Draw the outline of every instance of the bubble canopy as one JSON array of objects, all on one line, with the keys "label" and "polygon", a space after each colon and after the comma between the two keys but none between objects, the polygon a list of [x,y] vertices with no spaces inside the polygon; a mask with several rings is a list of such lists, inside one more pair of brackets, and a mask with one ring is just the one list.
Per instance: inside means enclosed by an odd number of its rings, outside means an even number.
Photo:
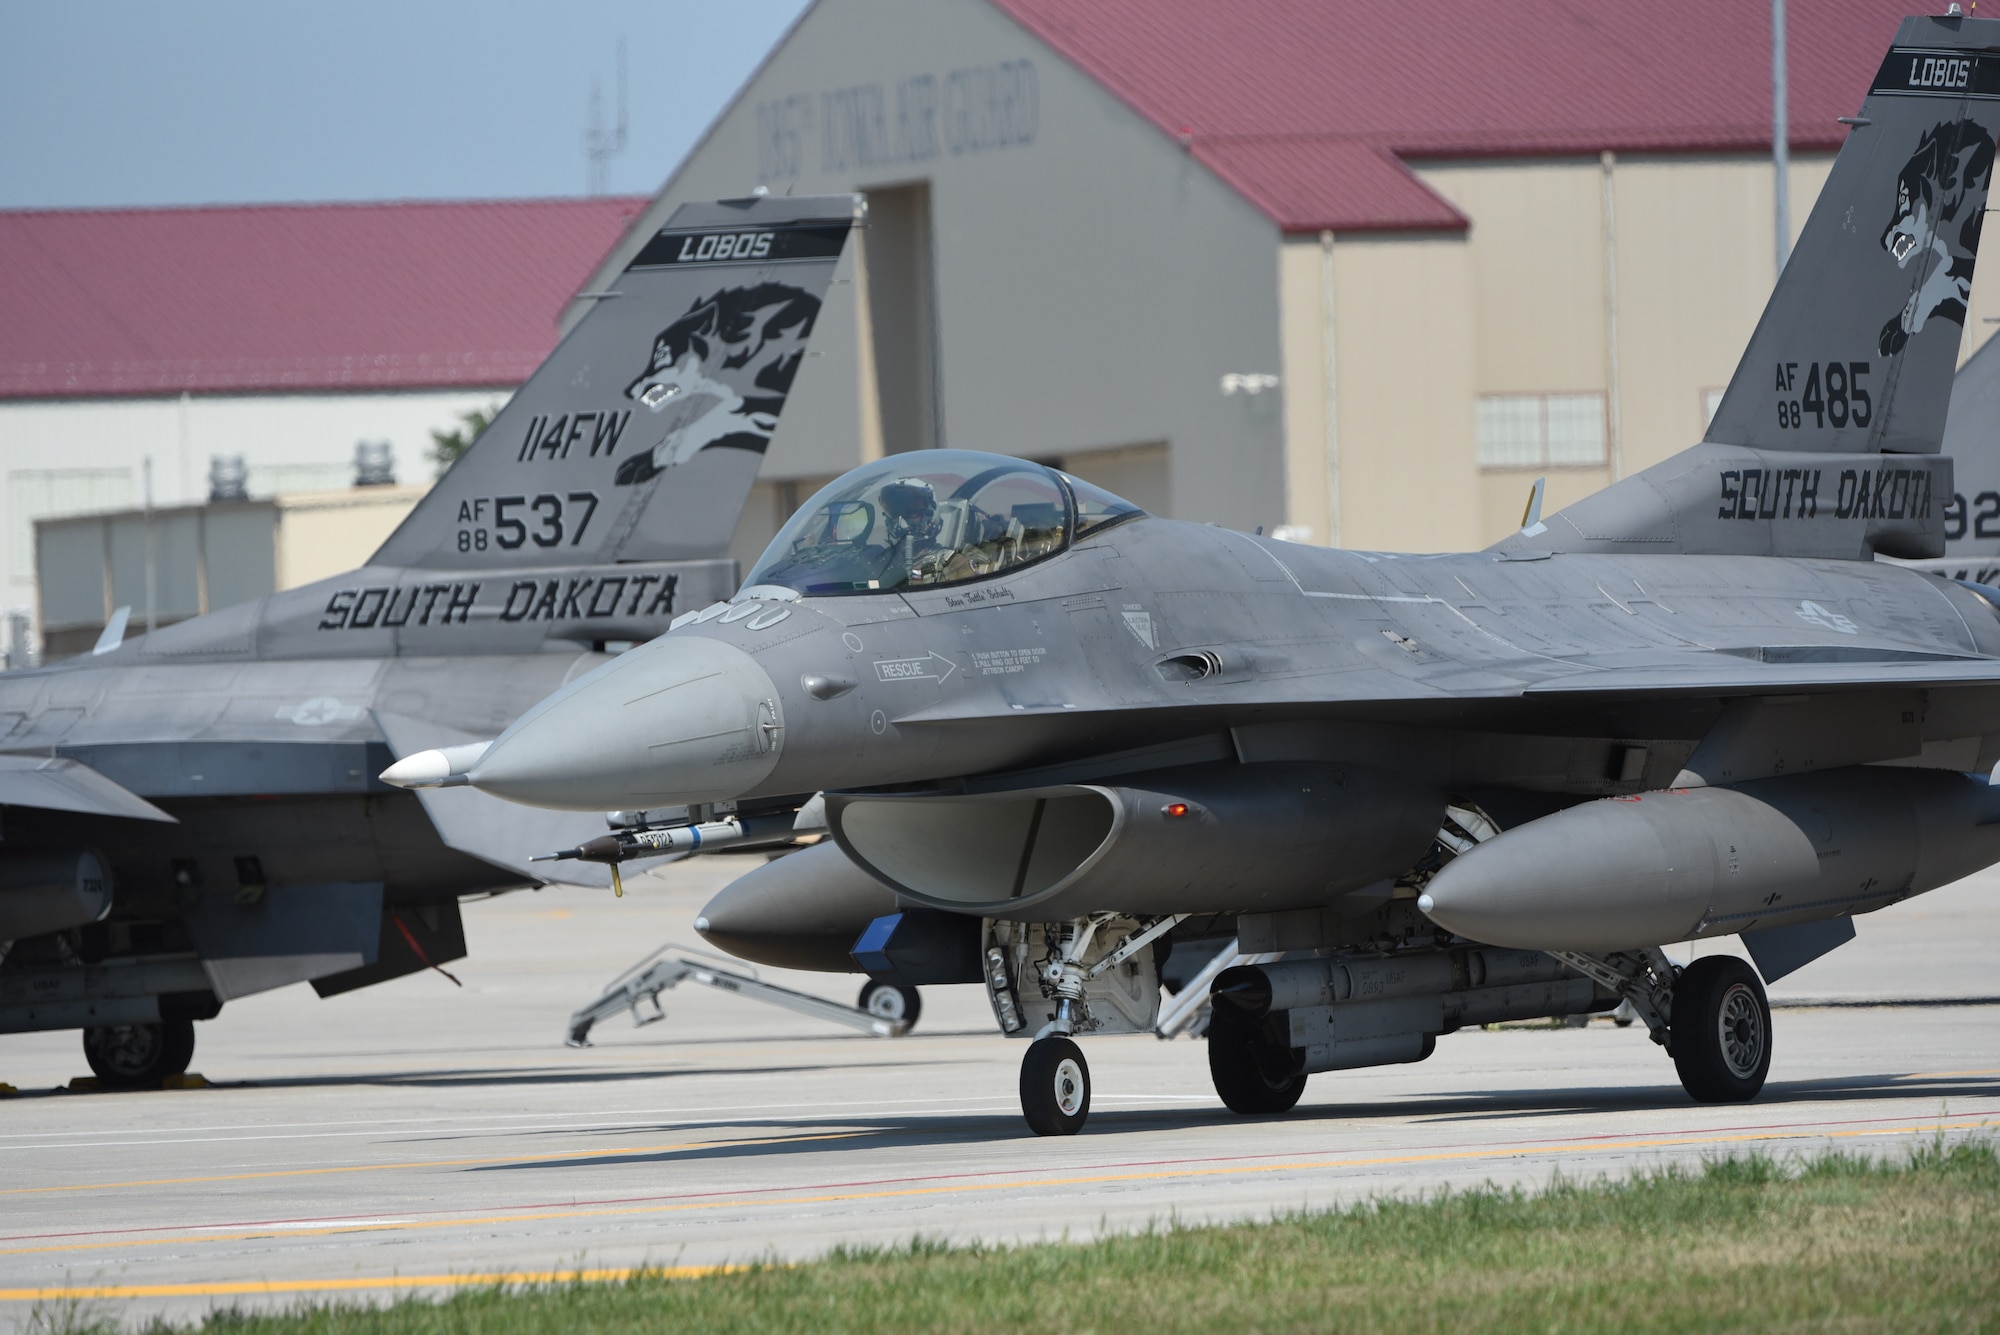
[{"label": "bubble canopy", "polygon": [[1142,513],[1139,507],[1080,480],[1028,460],[967,451],[929,450],[898,454],[852,470],[814,495],[774,538],[746,584],[783,586],[813,596],[873,593],[964,584],[1013,571],[1064,550],[1078,537]]}]

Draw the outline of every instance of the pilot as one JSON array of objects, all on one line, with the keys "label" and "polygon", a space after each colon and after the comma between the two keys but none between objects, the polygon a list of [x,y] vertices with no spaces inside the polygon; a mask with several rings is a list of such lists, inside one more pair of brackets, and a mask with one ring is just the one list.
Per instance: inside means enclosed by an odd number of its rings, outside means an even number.
[{"label": "pilot", "polygon": [[938,542],[940,519],[934,489],[922,478],[904,477],[884,484],[879,494],[879,500],[887,521],[885,527],[891,542],[891,569],[900,568],[911,585],[937,583],[949,554]]},{"label": "pilot", "polygon": [[902,541],[906,536],[915,538],[919,544],[927,542],[934,545],[939,522],[935,494],[930,484],[920,478],[906,477],[885,484],[880,491],[880,502],[888,520],[888,532],[893,541]]}]

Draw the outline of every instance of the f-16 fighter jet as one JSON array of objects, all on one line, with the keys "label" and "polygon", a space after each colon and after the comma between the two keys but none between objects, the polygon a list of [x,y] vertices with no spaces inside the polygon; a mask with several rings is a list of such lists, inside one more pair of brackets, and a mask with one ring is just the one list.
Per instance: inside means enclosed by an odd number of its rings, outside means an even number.
[{"label": "f-16 fighter jet", "polygon": [[[44,670],[0,676],[0,1033],[80,1027],[91,1066],[108,1085],[155,1085],[189,1065],[194,1025],[234,998],[305,979],[327,996],[446,962],[465,953],[458,900],[548,880],[530,854],[605,829],[601,821],[527,812],[469,790],[405,794],[373,777],[398,756],[482,743],[547,692],[605,662],[607,648],[661,634],[680,609],[705,605],[737,584],[726,546],[787,397],[859,199],[748,199],[682,208],[621,275],[364,569],[188,621]],[[606,868],[584,863],[564,879],[604,882]]]},{"label": "f-16 fighter jet", "polygon": [[[1764,984],[1852,937],[1852,920],[2000,861],[2000,792],[1985,777],[2000,757],[2000,592],[1874,560],[1942,556],[1953,466],[1938,453],[2000,123],[2000,22],[1953,17],[1907,19],[1878,72],[1704,442],[1473,554],[1416,556],[1318,549],[1153,517],[1097,488],[1025,460],[946,451],[898,455],[853,471],[807,502],[738,593],[542,701],[472,759],[405,761],[387,779],[446,774],[518,803],[642,811],[603,857],[718,832],[740,839],[820,794],[831,840],[734,885],[706,910],[708,938],[745,954],[859,967],[891,982],[983,981],[1002,1031],[1031,1038],[1020,1073],[1023,1111],[1038,1133],[1076,1132],[1090,1108],[1090,1075],[1079,1037],[1147,1029],[1159,1004],[1158,969],[1176,939],[1236,935],[1244,952],[1288,954],[1217,978],[1208,1063],[1222,1100],[1243,1114],[1288,1110],[1315,1072],[1425,1059],[1439,1036],[1473,1023],[1634,1007],[1696,1100],[1746,1100],[1762,1089],[1774,1049]],[[1663,943],[1740,934],[1758,966],[1721,954],[1675,968]]]}]

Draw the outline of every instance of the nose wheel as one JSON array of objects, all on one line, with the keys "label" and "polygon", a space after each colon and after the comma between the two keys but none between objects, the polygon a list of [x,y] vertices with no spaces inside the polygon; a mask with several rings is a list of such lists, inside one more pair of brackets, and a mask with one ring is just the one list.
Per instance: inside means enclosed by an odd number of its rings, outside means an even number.
[{"label": "nose wheel", "polygon": [[1733,956],[1708,956],[1691,963],[1674,982],[1671,1005],[1671,1053],[1685,1090],[1698,1102],[1735,1102],[1751,1100],[1760,1092],[1768,1073],[1773,1048],[1770,1010],[1761,981],[1749,964]]},{"label": "nose wheel", "polygon": [[1053,1035],[1033,1041],[1024,1057],[1020,1075],[1020,1098],[1025,1119],[1037,1135],[1072,1135],[1081,1130],[1088,1116],[1090,1100],[1090,1078],[1088,1065],[1079,1046],[1067,1037]]}]

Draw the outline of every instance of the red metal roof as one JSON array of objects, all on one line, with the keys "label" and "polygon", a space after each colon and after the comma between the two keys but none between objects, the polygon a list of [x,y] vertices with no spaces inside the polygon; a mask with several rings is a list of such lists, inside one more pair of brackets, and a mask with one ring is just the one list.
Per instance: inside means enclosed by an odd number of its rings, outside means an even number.
[{"label": "red metal roof", "polygon": [[554,346],[562,307],[649,200],[615,198],[120,210],[0,212],[0,398],[505,386],[523,382]]},{"label": "red metal roof", "polygon": [[[1686,0],[1643,6],[1624,0],[1439,0],[1421,5],[1374,0],[992,0],[997,6],[1171,136],[1287,231],[1457,229],[1466,219],[1402,165],[1416,159],[1649,152],[1768,152],[1771,135],[1769,6],[1760,0]],[[1913,10],[1943,11],[1920,0],[1796,0],[1788,6],[1789,118],[1795,149],[1835,149],[1845,133],[1834,118],[1855,113],[1902,17]]]}]

